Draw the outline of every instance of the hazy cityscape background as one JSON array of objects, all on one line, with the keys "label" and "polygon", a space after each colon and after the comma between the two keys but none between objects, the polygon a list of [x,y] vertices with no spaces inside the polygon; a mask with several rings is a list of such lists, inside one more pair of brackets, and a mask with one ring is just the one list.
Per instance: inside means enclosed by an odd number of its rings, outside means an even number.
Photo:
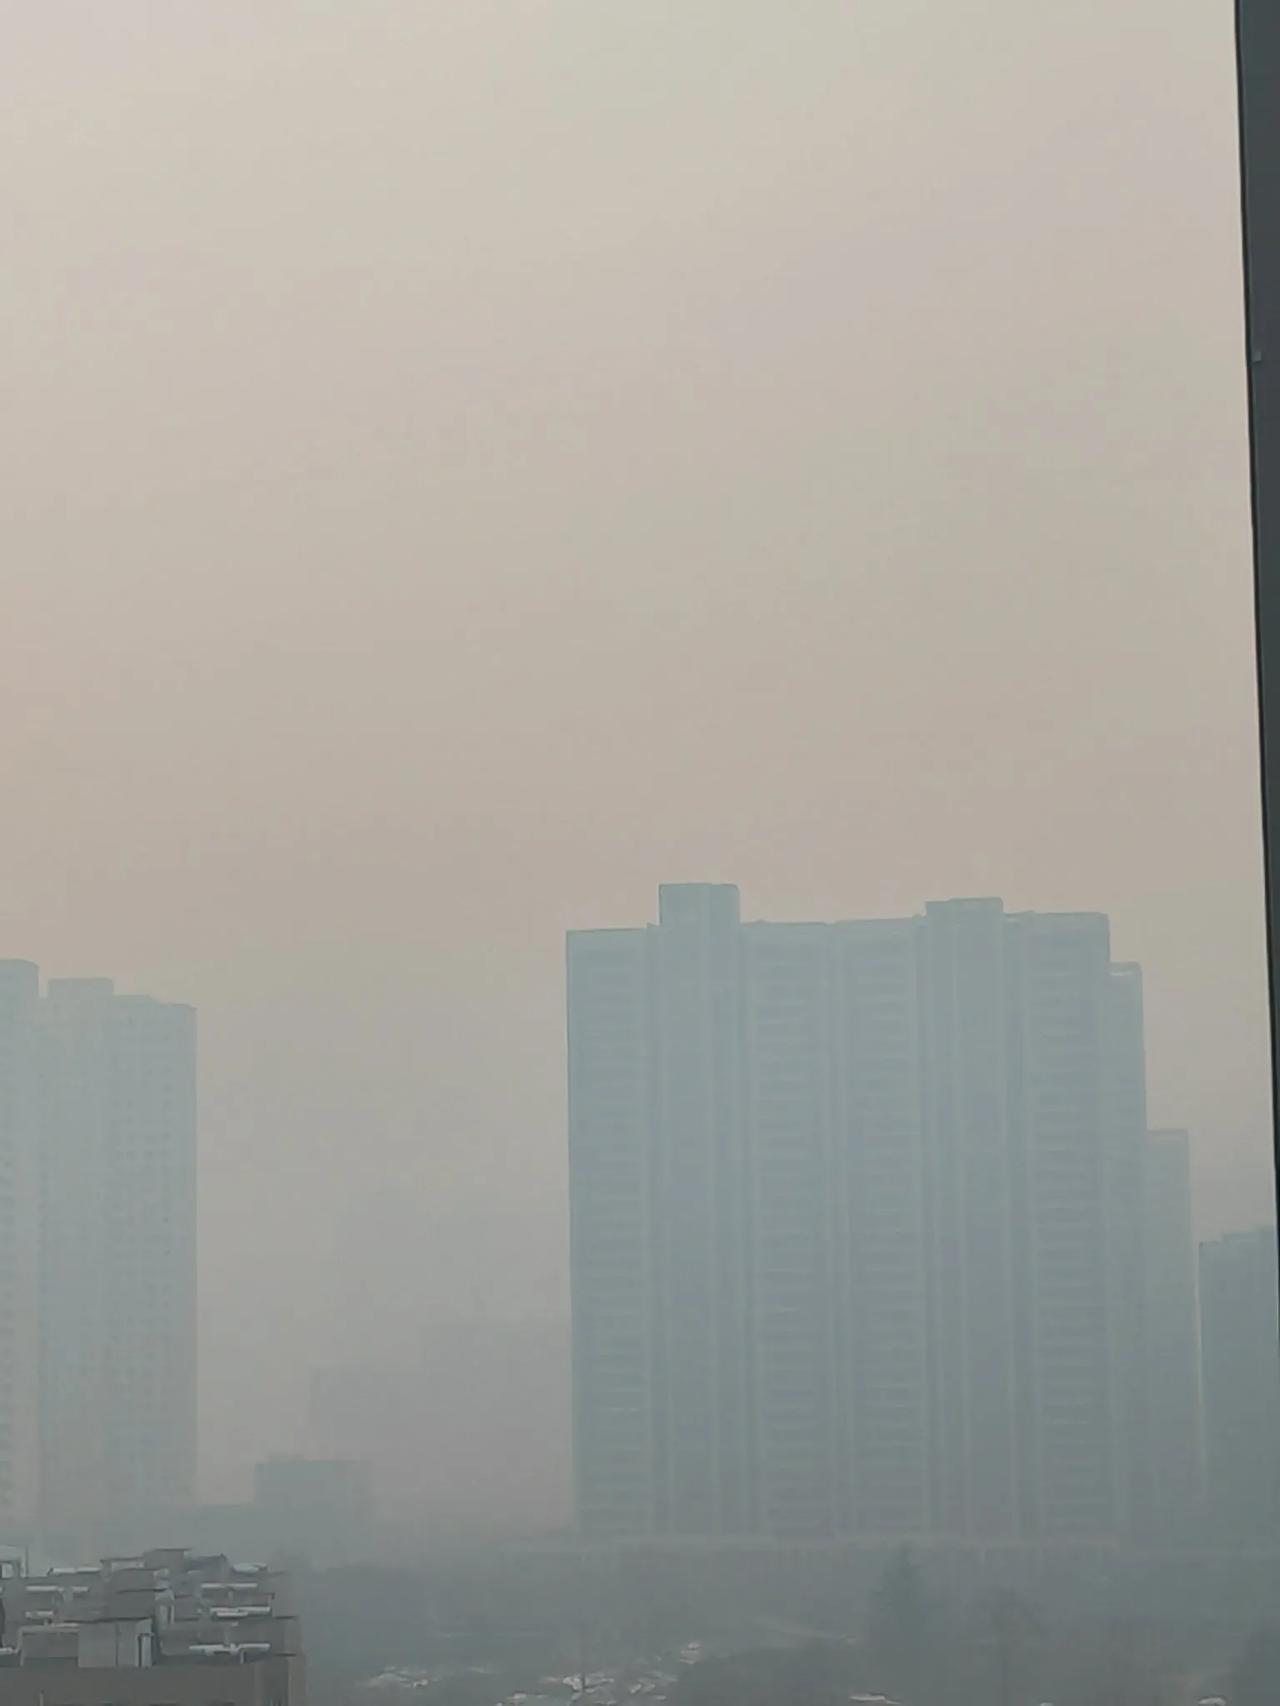
[{"label": "hazy cityscape background", "polygon": [[[0,710],[0,1706],[127,1703],[181,1637],[194,1697],[171,1668],[165,1698],[200,1706],[254,1617],[267,1634],[243,1687],[304,1706],[299,1606],[315,1703],[455,1706],[642,1695],[686,1705],[1273,1706],[1280,1667],[1280,1387],[1230,5],[1188,0],[805,0],[421,0],[312,7],[14,1],[0,17],[0,150],[8,210]],[[74,1692],[125,1612],[98,1695]]]},{"label": "hazy cityscape background", "polygon": [[[878,1341],[831,1274],[868,1256],[870,1230],[833,1232],[828,1273],[806,1231],[834,1178],[834,1121],[892,1061],[896,1119],[937,1102],[939,1017],[999,1016],[996,1082],[1035,1078],[1031,998],[982,1005],[922,925],[855,927],[920,961],[920,1011],[882,1059],[840,1052],[849,920],[913,919],[928,903],[985,896],[993,939],[1090,943],[1055,995],[1093,1014],[1142,966],[1144,1017],[1123,1035],[1124,1121],[1106,1027],[1071,1055],[1068,1094],[1091,1095],[1087,1160],[1143,1152],[1152,1171],[1087,1201],[1061,1297],[1074,1310],[1089,1251],[1142,1250],[1148,1276],[1107,1274],[1060,1366],[1153,1376],[1082,1423],[1105,1497],[1027,1482],[995,1526],[946,1518],[948,1487],[1000,1459],[992,1432],[863,1431],[919,1456],[893,1483],[903,1534],[936,1542],[929,1593],[962,1595],[952,1541],[1025,1540],[1058,1497],[1064,1532],[1139,1549],[1126,1602],[1167,1619],[1153,1673],[1205,1676],[1271,1608],[1280,1573],[1274,1241],[1230,6],[1191,0],[952,0],[644,0],[385,0],[283,11],[246,4],[18,4],[5,8],[0,136],[15,265],[5,272],[4,566],[0,566],[0,1138],[44,1169],[0,1176],[4,1468],[43,1460],[38,1544],[286,1545],[334,1561],[451,1556],[451,1577],[362,1578],[351,1678],[405,1655],[404,1628],[489,1650],[498,1631],[586,1627],[611,1659],[760,1613],[843,1630],[856,1585],[879,1672],[917,1706],[958,1652],[903,1558],[773,1578],[755,1555],[581,1572],[572,1534],[568,1150],[593,1243],[577,1287],[610,1330],[578,1345],[579,1528],[593,1534],[847,1534],[849,1401],[822,1383],[897,1371],[832,1349],[837,1331],[896,1355],[925,1318]],[[699,1381],[767,1293],[768,1244],[735,1208],[719,1340],[691,1263],[661,1263],[714,1224],[652,1160],[684,1126],[653,1113],[671,1088],[657,1035],[681,1040],[686,1102],[726,1144],[775,1143],[786,1258],[775,1293],[775,1408],[701,1403]],[[776,987],[654,923],[654,895],[715,912],[734,882],[751,919],[840,929],[735,936],[804,948]],[[1058,1579],[1042,1553],[1033,1587],[1127,1705],[1108,1625],[1120,1566],[1110,1554]],[[1053,1361],[1030,1324],[969,1339],[939,1331],[927,1328],[972,1386]],[[573,1122],[567,1099],[565,941],[613,957],[569,1028],[604,1024]],[[695,1521],[712,1422],[744,1465],[772,1437],[774,1467]],[[944,1244],[891,1274],[880,1327],[946,1291]],[[811,1028],[772,1056],[752,1029],[765,985]],[[525,1541],[501,1581],[457,1574],[459,1548]],[[1017,1641],[998,1617],[975,1640],[1010,1688]],[[933,1427],[959,1388],[931,1364],[918,1403]],[[338,1587],[311,1580],[310,1625],[333,1643]],[[689,1354],[680,1368],[635,1352],[655,1322]],[[840,1082],[797,1137],[785,1097]],[[796,1372],[795,1313],[832,1317]],[[1228,1607],[1199,1648],[1178,1608]],[[663,1482],[667,1436],[683,1428],[686,1480]],[[987,1293],[1004,1309],[1025,1251]],[[914,1134],[960,1131],[933,1109]]]},{"label": "hazy cityscape background", "polygon": [[907,913],[931,895],[1000,893],[1011,907],[1102,909],[1147,976],[1152,1122],[1191,1128],[1200,1234],[1251,1224],[1270,1192],[1229,9],[1176,0],[1058,7],[744,2],[375,4],[282,15],[247,6],[10,6],[6,15],[4,152],[17,266],[6,277],[4,793],[3,952],[197,1006],[201,1024],[201,1462],[209,1496],[238,1496],[256,1459],[303,1442],[310,1373],[344,1355],[401,1357],[409,1334],[466,1319],[566,1318],[562,932],[644,915],[656,880],[731,876],[775,919]]}]

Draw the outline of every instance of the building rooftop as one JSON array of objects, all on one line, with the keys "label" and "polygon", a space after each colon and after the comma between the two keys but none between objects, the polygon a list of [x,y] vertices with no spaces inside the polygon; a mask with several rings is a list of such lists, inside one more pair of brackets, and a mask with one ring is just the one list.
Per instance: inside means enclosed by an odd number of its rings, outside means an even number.
[{"label": "building rooftop", "polygon": [[[300,1651],[298,1620],[291,1607],[286,1578],[260,1565],[236,1564],[224,1556],[194,1555],[175,1548],[124,1558],[106,1558],[97,1566],[61,1568],[30,1577],[11,1569],[0,1581],[0,1600],[4,1608],[4,1645],[0,1647],[0,1670],[55,1668],[136,1672],[164,1664],[169,1681],[176,1683],[175,1668],[297,1658]],[[0,1678],[0,1704],[7,1695]]]}]

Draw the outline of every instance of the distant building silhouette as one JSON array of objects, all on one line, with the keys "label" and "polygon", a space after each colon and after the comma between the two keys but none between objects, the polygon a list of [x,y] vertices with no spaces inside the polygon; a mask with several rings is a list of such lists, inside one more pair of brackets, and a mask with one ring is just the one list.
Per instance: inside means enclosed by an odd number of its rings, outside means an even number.
[{"label": "distant building silhouette", "polygon": [[38,968],[24,961],[1,961],[0,966],[0,1541],[29,1534],[36,1520],[39,1479],[38,1444],[38,1339],[37,1320],[39,1189],[39,1151],[35,1118],[35,1041],[39,996]]},{"label": "distant building silhouette", "polygon": [[996,899],[931,904],[921,918],[830,924],[741,923],[736,889],[720,885],[663,886],[657,927],[572,933],[567,943],[576,1497],[585,1534],[935,1534],[977,1539],[1116,1536],[1147,1523],[1143,1235],[1146,1126],[1141,980],[1137,968],[1111,964],[1107,919],[1095,914],[1008,914]]},{"label": "distant building silhouette", "polygon": [[1185,1131],[1153,1132],[1147,1148],[1145,1176],[1146,1208],[1144,1223],[1146,1356],[1144,1366],[1150,1510],[1148,1528],[1153,1538],[1185,1543],[1196,1535],[1203,1502],[1203,1466],[1196,1259],[1192,1222],[1189,1140]]},{"label": "distant building silhouette", "polygon": [[355,1459],[317,1459],[295,1455],[275,1456],[257,1464],[254,1469],[252,1513],[259,1532],[271,1553],[301,1554],[311,1562],[373,1555],[376,1532],[376,1512],[368,1465]]},{"label": "distant building silhouette", "polygon": [[1211,1528],[1219,1539],[1231,1542],[1275,1540],[1280,1534],[1280,1315],[1277,1303],[1277,1239],[1274,1227],[1234,1233],[1200,1246],[1200,1280],[1203,1394],[1208,1511]]},{"label": "distant building silhouette", "polygon": [[56,1528],[193,1499],[196,1467],[196,1115],[194,1010],[140,996],[118,995],[106,979],[52,979],[43,1005],[40,1116],[44,1173],[41,1286],[42,1388],[42,1501],[47,1521]]},{"label": "distant building silhouette", "polygon": [[314,1453],[366,1461],[380,1508],[393,1527],[452,1541],[523,1538],[565,1528],[569,1519],[568,1408],[568,1330],[565,1321],[475,1319],[423,1326],[416,1353],[395,1364],[338,1364],[313,1371],[308,1406],[308,1441]]},{"label": "distant building silhouette", "polygon": [[[106,979],[52,980],[42,1000],[34,966],[0,961],[0,1151],[27,1157],[7,1178],[21,1179],[22,1238],[15,1253],[0,1234],[0,1262],[22,1262],[23,1286],[14,1294],[0,1287],[0,1330],[8,1324],[21,1351],[0,1375],[0,1396],[13,1393],[16,1412],[38,1423],[38,1455],[23,1432],[25,1509],[13,1518],[71,1538],[98,1540],[126,1513],[190,1503],[194,1499],[196,1435],[195,1025],[193,1009],[117,993]],[[5,1200],[6,1170],[0,1166],[0,1204]]]}]

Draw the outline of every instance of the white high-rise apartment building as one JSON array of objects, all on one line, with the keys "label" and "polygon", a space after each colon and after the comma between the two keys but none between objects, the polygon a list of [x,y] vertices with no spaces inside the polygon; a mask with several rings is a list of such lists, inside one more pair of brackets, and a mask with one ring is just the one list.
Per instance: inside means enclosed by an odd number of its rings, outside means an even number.
[{"label": "white high-rise apartment building", "polygon": [[194,1010],[140,996],[118,995],[107,979],[51,979],[40,1017],[40,1116],[43,1177],[41,1280],[43,1513],[54,1528],[111,1522],[122,1514],[188,1502],[194,1498],[196,1433],[196,1119]]},{"label": "white high-rise apartment building", "polygon": [[1106,1537],[1132,1526],[1141,1425],[1132,1371],[1141,1346],[1142,1198],[1145,1109],[1140,980],[1135,969],[1110,964],[1108,921],[1099,915],[1008,914],[997,900],[940,902],[917,918],[824,925],[741,923],[732,886],[664,886],[656,928],[572,933],[567,944],[576,1489],[580,1527],[588,1534],[940,1534],[972,1539]]},{"label": "white high-rise apartment building", "polygon": [[196,1120],[194,1011],[142,997],[117,995],[108,979],[52,980],[42,999],[35,966],[0,961],[0,1353],[0,1531],[29,1532],[35,1520],[47,1534],[108,1541],[114,1524],[132,1515],[194,1500],[196,1432]]},{"label": "white high-rise apartment building", "polygon": [[568,954],[570,1115],[576,1498],[581,1523],[590,1533],[743,1532],[757,1526],[750,1477],[753,1373],[747,1362],[747,1227],[749,1183],[743,1152],[737,895],[731,888],[664,888],[661,929],[594,932],[570,936]]}]

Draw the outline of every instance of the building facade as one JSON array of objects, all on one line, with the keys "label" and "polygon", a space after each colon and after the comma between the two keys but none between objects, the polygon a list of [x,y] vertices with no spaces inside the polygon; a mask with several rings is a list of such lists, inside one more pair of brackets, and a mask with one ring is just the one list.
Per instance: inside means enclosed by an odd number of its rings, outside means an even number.
[{"label": "building facade", "polygon": [[1110,1537],[1133,1526],[1143,1423],[1133,1361],[1142,1344],[1142,1168],[1146,1137],[1140,977],[1110,960],[1108,921],[1099,915],[1008,914],[997,900],[938,902],[917,918],[824,925],[743,923],[729,885],[664,886],[656,927],[572,933],[567,946],[576,1496],[585,1534],[945,1535],[983,1540]]},{"label": "building facade", "polygon": [[37,1316],[39,1188],[36,1116],[35,1040],[39,993],[37,968],[26,961],[0,961],[0,1541],[21,1540],[32,1531],[37,1512],[39,1490],[38,1435],[38,1355]]},{"label": "building facade", "polygon": [[107,979],[51,980],[42,1008],[40,1120],[44,1169],[41,1293],[44,1516],[54,1530],[194,1501],[196,1437],[196,1149],[195,1020],[192,1008],[117,993]]},{"label": "building facade", "polygon": [[25,1292],[0,1287],[22,1345],[7,1379],[0,1373],[0,1404],[12,1393],[24,1426],[0,1437],[22,1441],[21,1502],[27,1529],[37,1516],[43,1532],[73,1540],[103,1538],[125,1516],[194,1502],[196,1466],[196,1129],[195,1026],[193,1009],[116,993],[108,979],[54,979],[40,998],[35,967],[3,961],[0,976],[0,1207],[21,1194],[21,1238],[0,1241],[0,1263],[20,1264]]},{"label": "building facade", "polygon": [[1200,1376],[1199,1306],[1192,1220],[1189,1139],[1184,1131],[1152,1132],[1146,1152],[1144,1234],[1146,1349],[1145,1376],[1147,1397],[1150,1476],[1156,1496],[1150,1500],[1148,1529],[1154,1539],[1183,1543],[1199,1535],[1204,1495]]},{"label": "building facade", "polygon": [[1213,1535],[1223,1543],[1274,1543],[1280,1532],[1280,1315],[1277,1303],[1277,1239],[1274,1227],[1230,1234],[1200,1246],[1201,1344],[1207,1514]]},{"label": "building facade", "polygon": [[225,1556],[192,1554],[180,1548],[163,1548],[85,1568],[65,1567],[30,1578],[14,1564],[0,1564],[0,1603],[4,1611],[5,1640],[0,1643],[0,1706],[304,1706],[305,1692],[300,1630],[288,1579],[260,1565],[233,1565]]}]

